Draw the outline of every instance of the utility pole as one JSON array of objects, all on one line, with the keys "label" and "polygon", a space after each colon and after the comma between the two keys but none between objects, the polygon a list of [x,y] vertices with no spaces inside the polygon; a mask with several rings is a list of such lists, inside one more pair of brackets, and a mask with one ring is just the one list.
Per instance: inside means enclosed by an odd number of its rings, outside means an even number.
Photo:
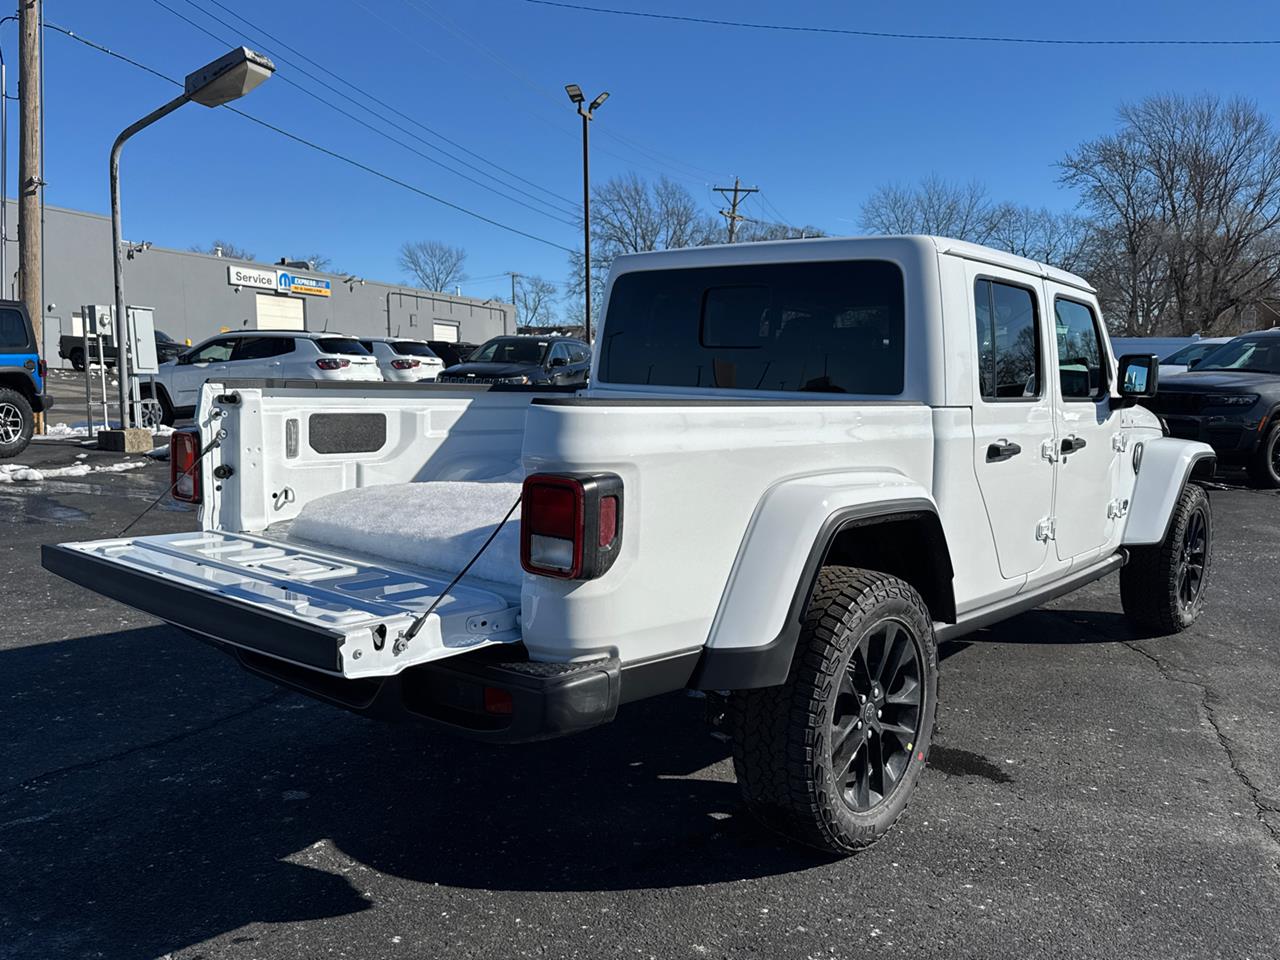
[{"label": "utility pole", "polygon": [[[38,351],[43,352],[42,249],[41,196],[44,185],[41,175],[42,113],[40,71],[42,0],[19,0],[19,88],[20,110],[19,201],[19,284],[20,296],[30,315]],[[40,412],[36,416],[36,433],[44,433],[44,416]]]},{"label": "utility pole", "polygon": [[746,218],[738,213],[738,207],[741,200],[753,193],[759,192],[759,187],[743,187],[740,182],[740,178],[736,177],[733,187],[715,187],[714,189],[722,194],[730,205],[728,210],[720,210],[719,213],[726,218],[728,226],[728,242],[732,245],[736,240],[738,223]]},{"label": "utility pole", "polygon": [[517,280],[522,276],[515,272],[508,271],[511,281],[511,300],[513,308],[513,314],[515,330],[513,332],[518,333],[518,323],[517,292]]}]

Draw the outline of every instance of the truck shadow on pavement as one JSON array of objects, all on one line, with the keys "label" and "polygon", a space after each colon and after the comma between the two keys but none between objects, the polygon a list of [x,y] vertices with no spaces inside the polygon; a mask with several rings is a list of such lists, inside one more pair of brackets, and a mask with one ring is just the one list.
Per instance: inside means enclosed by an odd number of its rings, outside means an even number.
[{"label": "truck shadow on pavement", "polygon": [[710,735],[702,700],[675,695],[624,708],[614,724],[570,738],[514,747],[489,747],[421,728],[378,724],[287,693],[243,673],[229,658],[163,626],[17,648],[0,653],[0,696],[8,720],[0,758],[0,864],[0,955],[70,955],[97,950],[108,956],[157,956],[252,923],[309,920],[355,913],[373,907],[373,871],[421,883],[494,890],[581,891],[683,886],[781,874],[831,862],[769,836],[741,811],[726,744]]}]

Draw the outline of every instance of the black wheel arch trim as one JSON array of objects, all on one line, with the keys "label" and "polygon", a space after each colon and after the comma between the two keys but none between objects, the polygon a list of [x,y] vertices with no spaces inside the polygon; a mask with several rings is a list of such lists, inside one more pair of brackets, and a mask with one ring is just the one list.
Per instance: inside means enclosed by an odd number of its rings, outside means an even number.
[{"label": "black wheel arch trim", "polygon": [[[1185,468],[1178,489],[1178,498],[1188,483],[1211,480],[1215,473],[1217,461],[1217,452],[1199,452],[1192,455]],[[1166,518],[1162,535],[1159,542],[1163,542],[1168,536],[1177,506],[1177,498],[1175,498],[1173,507]]]},{"label": "black wheel arch trim", "polygon": [[[906,498],[890,502],[851,506],[835,512],[825,521],[815,537],[790,603],[783,629],[768,643],[746,647],[704,647],[689,682],[691,688],[705,690],[726,690],[749,689],[778,685],[786,681],[802,626],[804,616],[818,576],[838,536],[848,529],[883,522],[933,518],[941,533],[941,522],[933,502],[923,498]],[[953,567],[944,535],[941,540],[942,551],[937,557],[949,588],[953,575]],[[953,598],[949,610],[931,612],[935,620],[954,621],[955,615]]]}]

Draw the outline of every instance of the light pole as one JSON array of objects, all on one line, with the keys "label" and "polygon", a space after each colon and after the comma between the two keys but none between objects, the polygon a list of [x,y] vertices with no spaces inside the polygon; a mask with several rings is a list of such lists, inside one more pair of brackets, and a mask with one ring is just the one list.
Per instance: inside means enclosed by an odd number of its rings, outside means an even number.
[{"label": "light pole", "polygon": [[584,279],[585,293],[584,316],[584,331],[586,343],[591,343],[591,256],[590,252],[591,238],[590,210],[589,149],[589,123],[593,118],[594,112],[610,97],[607,91],[598,95],[588,106],[584,107],[585,98],[579,85],[575,84],[566,84],[565,89],[570,99],[577,107],[577,112],[582,118],[584,248]]},{"label": "light pole", "polygon": [[112,222],[115,310],[115,327],[117,354],[118,395],[122,428],[129,428],[131,419],[128,398],[127,321],[123,279],[123,259],[119,183],[119,166],[122,147],[132,136],[190,101],[209,107],[216,107],[239,98],[252,91],[274,72],[276,66],[266,57],[241,46],[188,75],[185,80],[183,93],[123,130],[111,147],[109,169]]}]

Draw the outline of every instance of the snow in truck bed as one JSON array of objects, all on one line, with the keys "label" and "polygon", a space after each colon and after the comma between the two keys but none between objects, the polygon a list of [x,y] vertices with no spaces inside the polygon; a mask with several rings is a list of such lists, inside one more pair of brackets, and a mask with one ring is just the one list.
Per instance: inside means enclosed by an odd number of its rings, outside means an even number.
[{"label": "snow in truck bed", "polygon": [[[441,571],[452,577],[469,561],[515,502],[521,491],[521,483],[447,481],[394,484],[352,489],[324,496],[305,504],[289,530],[289,538]],[[522,580],[518,510],[468,572],[468,579],[473,577],[518,586]]]}]

